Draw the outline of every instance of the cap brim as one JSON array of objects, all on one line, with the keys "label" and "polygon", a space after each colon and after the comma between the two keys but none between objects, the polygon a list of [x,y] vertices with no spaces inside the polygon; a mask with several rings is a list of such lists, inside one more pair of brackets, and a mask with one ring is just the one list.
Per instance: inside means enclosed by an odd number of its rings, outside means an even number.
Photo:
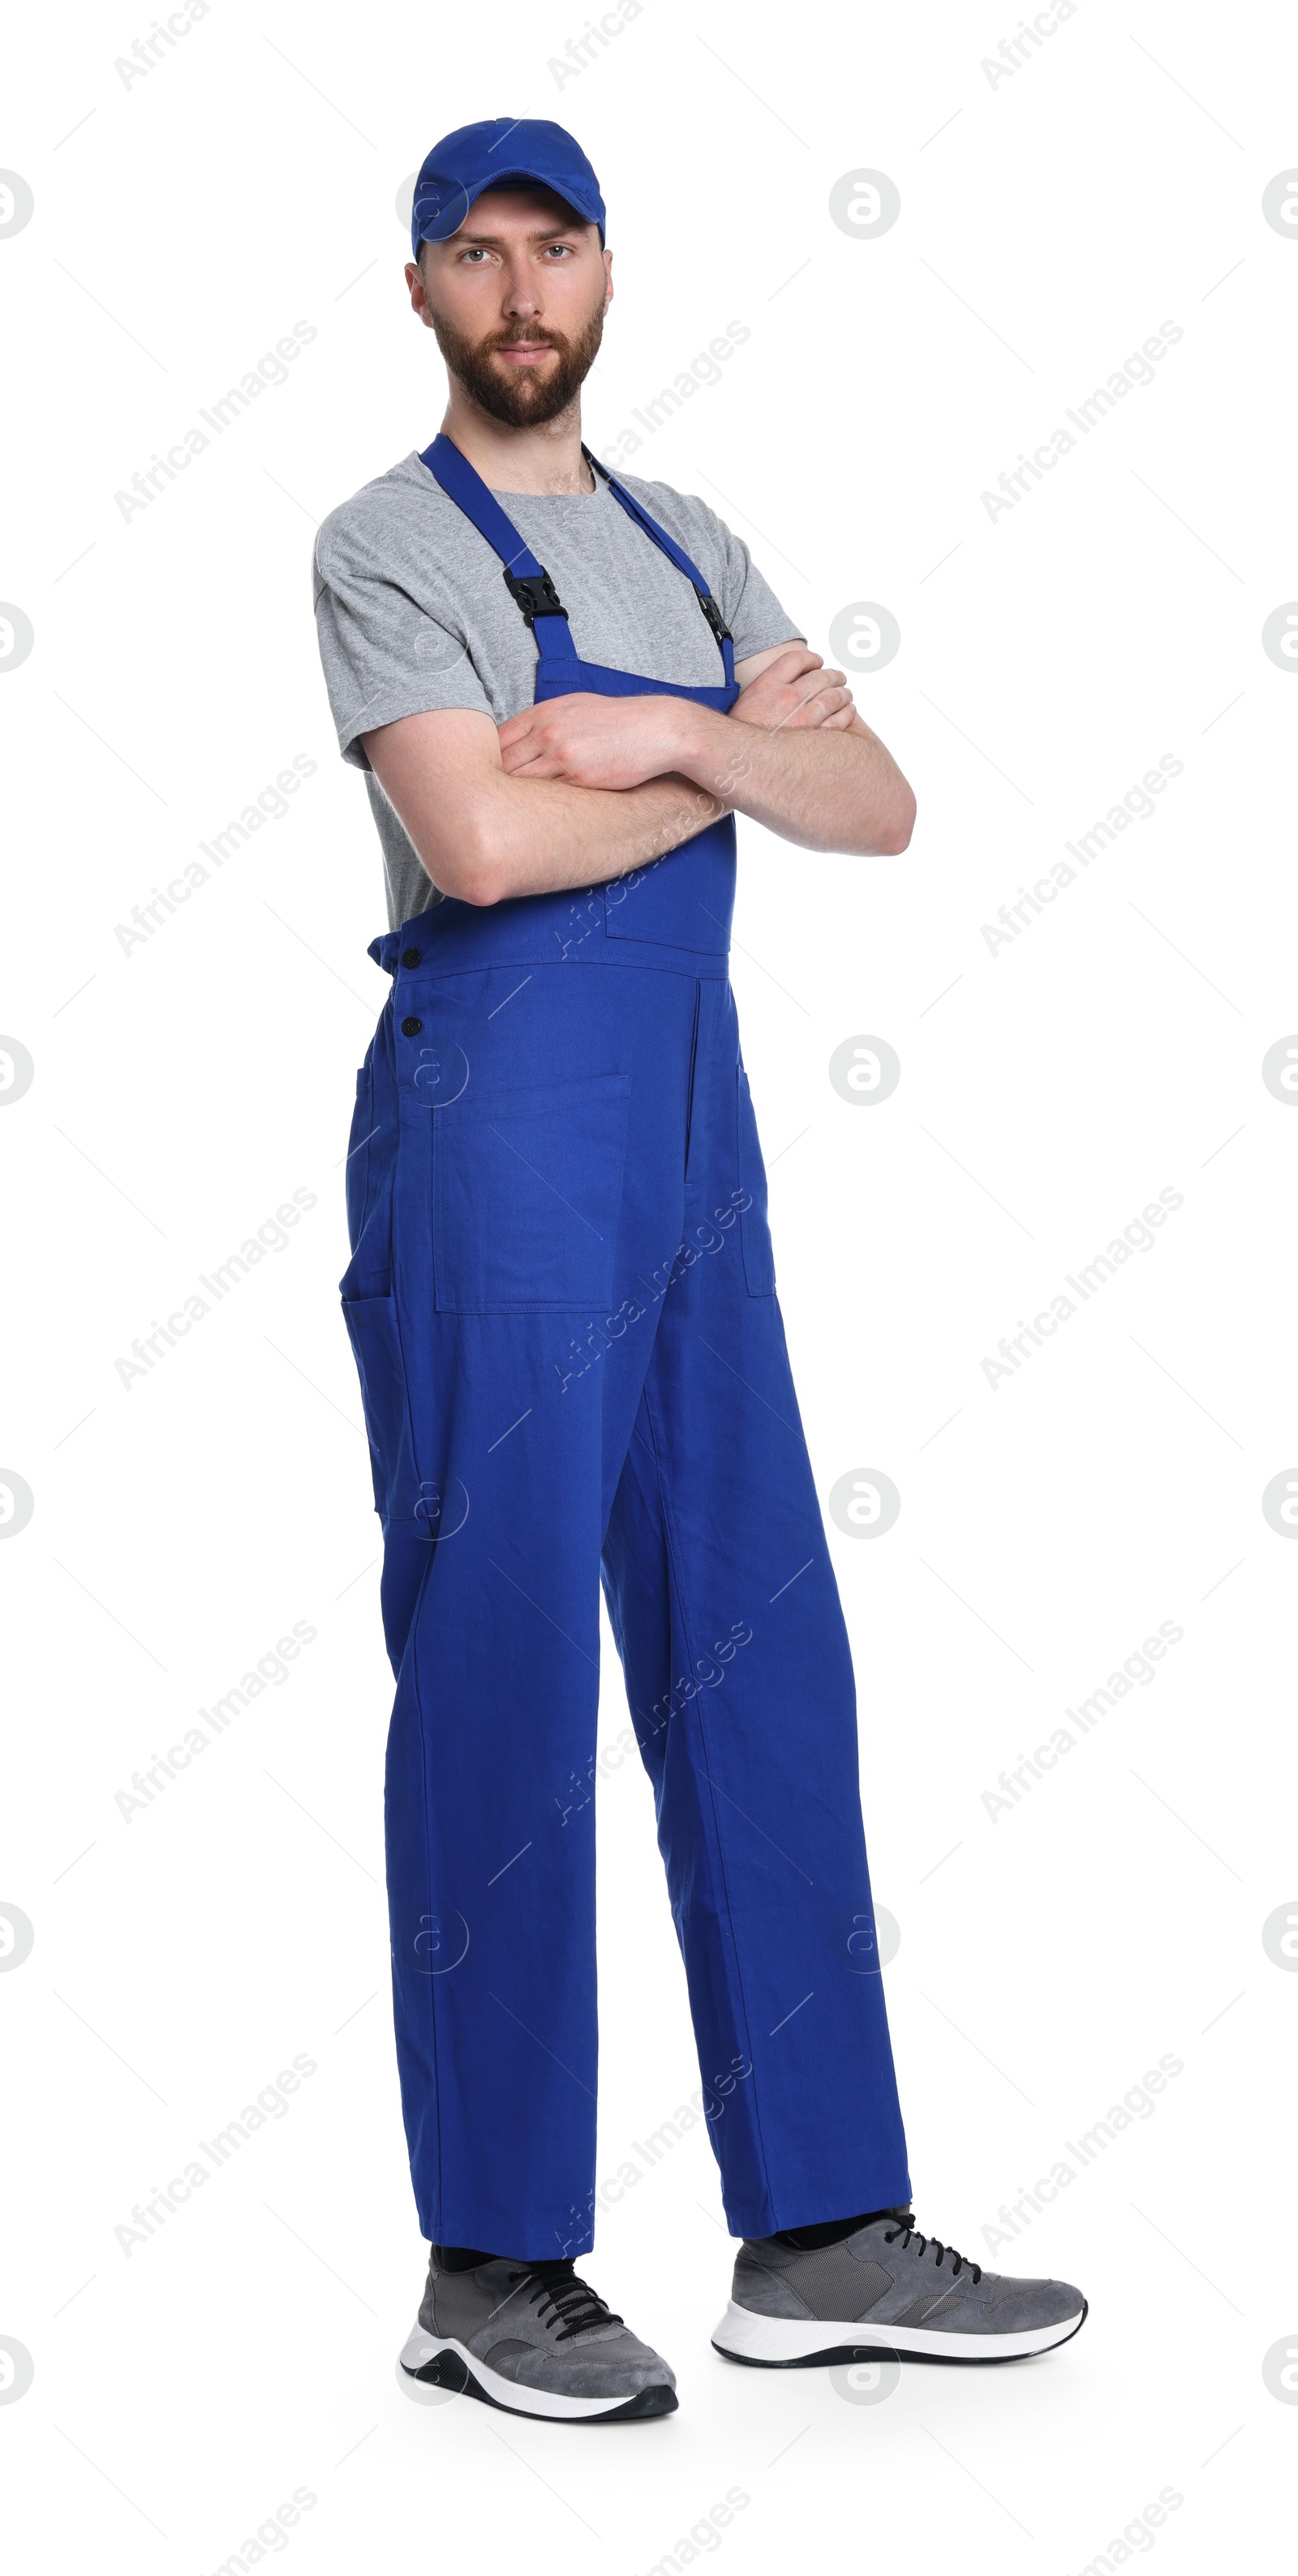
[{"label": "cap brim", "polygon": [[585,223],[601,224],[600,214],[582,206],[577,199],[556,186],[553,180],[541,171],[511,167],[491,176],[472,189],[458,189],[450,205],[420,228],[419,238],[434,241],[448,239],[461,229],[474,205],[482,194],[512,185],[534,186],[568,206]]}]

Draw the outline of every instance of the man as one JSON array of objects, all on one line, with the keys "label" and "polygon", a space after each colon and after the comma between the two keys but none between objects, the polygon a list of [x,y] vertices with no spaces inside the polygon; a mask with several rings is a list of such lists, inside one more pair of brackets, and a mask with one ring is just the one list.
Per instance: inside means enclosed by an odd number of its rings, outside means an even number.
[{"label": "man", "polygon": [[384,1538],[383,1619],[396,1680],[385,1807],[397,2047],[414,2191],[431,2263],[403,2368],[512,2411],[553,2420],[650,2417],[675,2409],[674,2374],[575,2273],[592,2242],[596,2067],[593,1781],[601,1578],[656,1811],[728,2220],[742,2244],[717,2350],[756,2365],[823,2364],[881,2349],[983,2359],[1044,2350],[1078,2330],[1086,2304],[1069,2285],[997,2279],[915,2228],[877,1957],[860,1812],[852,1668],[775,1301],[764,1176],[727,973],[737,810],[805,850],[896,854],[908,845],[915,800],[896,766],[720,520],[699,500],[608,471],[581,443],[580,396],[613,294],[599,183],[573,138],[551,123],[501,120],[457,130],[433,148],[415,186],[409,298],[447,361],[444,429],[325,520],[316,553],[320,647],[344,756],[364,770],[387,869],[390,932],[370,949],[394,984],[360,1077],[347,1174],[352,1259],[341,1288],[361,1382]]}]

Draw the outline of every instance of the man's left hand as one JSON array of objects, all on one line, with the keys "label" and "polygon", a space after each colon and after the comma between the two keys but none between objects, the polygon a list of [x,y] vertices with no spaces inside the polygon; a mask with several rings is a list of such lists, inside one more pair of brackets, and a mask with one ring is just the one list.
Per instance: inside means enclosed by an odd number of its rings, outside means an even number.
[{"label": "man's left hand", "polygon": [[855,703],[842,671],[827,667],[821,656],[799,642],[762,658],[762,667],[743,687],[732,711],[734,719],[769,731],[823,729],[847,731],[857,729]]}]

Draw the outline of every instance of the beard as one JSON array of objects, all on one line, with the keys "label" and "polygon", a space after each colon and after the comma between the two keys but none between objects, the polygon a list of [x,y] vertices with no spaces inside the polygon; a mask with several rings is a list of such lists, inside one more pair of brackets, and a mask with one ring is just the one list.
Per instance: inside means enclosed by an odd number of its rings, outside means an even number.
[{"label": "beard", "polygon": [[[471,340],[434,313],[433,327],[446,366],[474,401],[494,419],[517,429],[551,421],[570,406],[592,365],[602,342],[603,314],[602,303],[575,339],[550,328],[515,326],[479,341]],[[527,342],[543,342],[555,351],[557,363],[553,368],[502,369],[492,364],[495,350]]]}]

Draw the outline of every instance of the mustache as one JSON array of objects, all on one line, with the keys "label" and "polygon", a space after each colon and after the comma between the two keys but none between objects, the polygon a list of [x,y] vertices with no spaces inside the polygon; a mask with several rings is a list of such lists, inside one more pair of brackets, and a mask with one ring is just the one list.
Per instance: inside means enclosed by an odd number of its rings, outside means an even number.
[{"label": "mustache", "polygon": [[482,346],[488,350],[513,346],[542,344],[562,350],[570,346],[567,335],[543,328],[518,329],[495,335],[485,341]]}]

